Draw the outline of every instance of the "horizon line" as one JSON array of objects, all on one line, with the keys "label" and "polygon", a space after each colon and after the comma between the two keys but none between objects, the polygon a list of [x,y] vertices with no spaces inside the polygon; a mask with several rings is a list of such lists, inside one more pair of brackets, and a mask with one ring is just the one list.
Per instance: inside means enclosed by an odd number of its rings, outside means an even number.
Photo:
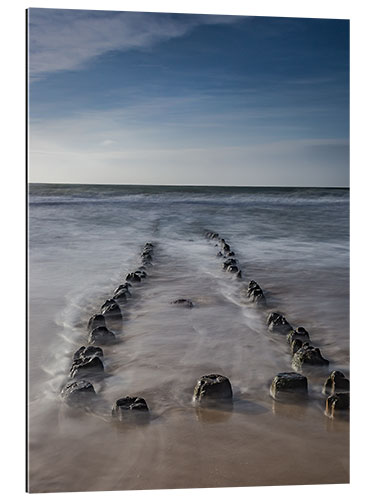
[{"label": "horizon line", "polygon": [[77,182],[73,183],[65,182],[34,182],[29,181],[27,184],[67,185],[86,186],[86,185],[95,186],[141,186],[164,187],[203,187],[226,188],[273,188],[292,188],[335,189],[350,189],[350,186],[327,186],[305,185],[292,186],[290,185],[222,185],[200,184],[150,184],[128,183],[89,183]]}]

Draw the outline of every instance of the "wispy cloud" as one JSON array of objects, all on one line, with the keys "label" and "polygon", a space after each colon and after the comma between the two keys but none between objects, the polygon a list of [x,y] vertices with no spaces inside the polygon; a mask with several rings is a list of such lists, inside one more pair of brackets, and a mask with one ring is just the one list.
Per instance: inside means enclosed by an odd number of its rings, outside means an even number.
[{"label": "wispy cloud", "polygon": [[149,13],[92,11],[48,9],[30,9],[29,22],[29,70],[31,78],[39,78],[51,72],[81,69],[94,58],[111,51],[120,50],[145,49],[155,44],[169,39],[183,36],[198,26],[204,24],[226,24],[235,22],[238,18],[234,16],[194,15],[155,14]]}]

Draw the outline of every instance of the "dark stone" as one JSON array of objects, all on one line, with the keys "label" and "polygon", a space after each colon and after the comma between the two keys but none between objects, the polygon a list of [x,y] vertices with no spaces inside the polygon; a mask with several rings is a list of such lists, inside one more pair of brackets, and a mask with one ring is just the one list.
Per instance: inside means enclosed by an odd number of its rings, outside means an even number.
[{"label": "dark stone", "polygon": [[343,373],[339,371],[332,371],[330,375],[326,380],[323,387],[323,394],[328,395],[326,396],[332,395],[337,392],[341,393],[350,391],[350,383]]},{"label": "dark stone", "polygon": [[219,238],[219,234],[214,232],[210,232],[210,231],[206,233],[206,237],[209,239],[217,239]]},{"label": "dark stone", "polygon": [[141,281],[141,277],[138,274],[134,273],[129,273],[125,279],[131,282],[139,282]]},{"label": "dark stone", "polygon": [[152,266],[152,257],[148,255],[149,256],[142,256],[141,259],[143,265],[146,266]]},{"label": "dark stone", "polygon": [[291,399],[298,397],[306,397],[308,389],[307,378],[300,374],[293,372],[283,372],[275,376],[271,384],[270,391],[271,396],[276,400]]},{"label": "dark stone", "polygon": [[128,291],[124,289],[122,289],[115,293],[113,297],[114,300],[123,302],[127,301],[128,296],[130,295]]},{"label": "dark stone", "polygon": [[292,355],[296,352],[301,348],[303,344],[301,340],[300,339],[296,339],[292,341],[291,346],[291,351]]},{"label": "dark stone", "polygon": [[88,324],[88,330],[90,331],[98,327],[102,326],[106,326],[105,317],[101,314],[95,314],[89,319]]},{"label": "dark stone", "polygon": [[139,275],[141,278],[145,278],[147,277],[147,273],[143,270],[138,269],[139,270],[135,271],[135,274]]},{"label": "dark stone", "polygon": [[341,393],[336,393],[330,396],[326,400],[326,404],[325,413],[328,417],[333,419],[341,414],[345,414],[348,412],[350,405],[350,396],[349,392],[339,392]]},{"label": "dark stone", "polygon": [[102,305],[101,310],[102,314],[105,316],[122,318],[121,310],[119,306],[116,302],[115,300],[111,299],[109,300],[108,300]]},{"label": "dark stone", "polygon": [[76,360],[83,357],[83,358],[93,356],[98,356],[103,357],[103,350],[99,347],[90,345],[88,346],[83,346],[81,347],[74,353],[73,360]]},{"label": "dark stone", "polygon": [[98,356],[84,357],[82,356],[74,361],[71,368],[70,373],[71,378],[80,377],[86,377],[89,373],[93,374],[97,374],[103,372],[104,368],[103,364],[101,360]]},{"label": "dark stone", "polygon": [[303,370],[304,368],[315,367],[320,367],[329,365],[329,361],[322,357],[320,349],[304,343],[302,347],[293,355],[292,362],[292,367],[297,371]]},{"label": "dark stone", "polygon": [[235,265],[231,265],[229,266],[228,266],[226,270],[229,272],[233,273],[237,273],[239,272],[239,268]]},{"label": "dark stone", "polygon": [[287,340],[290,345],[292,344],[293,340],[299,339],[303,342],[309,341],[310,339],[308,332],[302,327],[299,327],[294,330],[290,331],[287,337]]},{"label": "dark stone", "polygon": [[193,306],[193,302],[191,300],[187,299],[177,299],[172,302],[172,304],[176,304],[186,306],[184,307],[192,308]]},{"label": "dark stone", "polygon": [[291,325],[288,322],[284,316],[279,313],[275,312],[271,313],[270,313],[267,319],[267,323],[269,331],[274,331],[279,333],[286,334],[292,329]]},{"label": "dark stone", "polygon": [[202,377],[198,380],[194,390],[194,400],[200,402],[204,402],[207,400],[232,400],[233,393],[232,392],[232,388],[229,379],[224,376],[217,374],[211,374]]},{"label": "dark stone", "polygon": [[217,257],[223,257],[223,255],[221,251],[220,250],[217,254],[216,253]]},{"label": "dark stone", "polygon": [[242,272],[240,269],[237,273],[236,277],[239,279],[242,279]]},{"label": "dark stone", "polygon": [[224,261],[223,266],[222,264],[223,269],[227,269],[229,266],[233,266],[237,264],[237,263],[236,259],[231,258]]},{"label": "dark stone", "polygon": [[226,253],[231,251],[230,247],[229,245],[225,243],[223,246],[223,251]]},{"label": "dark stone", "polygon": [[91,344],[100,345],[104,345],[109,344],[115,341],[115,337],[114,333],[109,330],[105,327],[98,327],[96,328],[90,332],[89,337],[89,343]]},{"label": "dark stone", "polygon": [[262,290],[258,283],[253,280],[249,282],[247,293],[248,298],[249,296],[250,302],[259,303],[265,303],[265,298]]},{"label": "dark stone", "polygon": [[133,286],[129,283],[125,283],[120,285],[114,290],[114,295],[115,295],[119,292],[126,292],[127,296],[131,297],[131,294],[129,290],[129,287]]},{"label": "dark stone", "polygon": [[146,402],[143,398],[126,396],[126,397],[118,399],[114,404],[112,408],[112,416],[117,418],[119,421],[123,420],[137,416],[147,416],[148,418],[149,410]]},{"label": "dark stone", "polygon": [[72,403],[80,403],[88,401],[91,398],[96,395],[93,385],[88,381],[82,380],[78,380],[67,383],[65,387],[61,390],[61,395],[67,402]]},{"label": "dark stone", "polygon": [[235,252],[233,251],[231,251],[226,254],[227,257],[231,257],[235,256]]}]

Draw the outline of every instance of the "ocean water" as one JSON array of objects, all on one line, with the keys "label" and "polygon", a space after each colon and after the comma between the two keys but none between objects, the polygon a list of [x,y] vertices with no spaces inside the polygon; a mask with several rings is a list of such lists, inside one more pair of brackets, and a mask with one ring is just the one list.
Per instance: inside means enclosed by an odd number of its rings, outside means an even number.
[{"label": "ocean water", "polygon": [[[29,489],[34,492],[110,490],[331,483],[341,483],[349,481],[349,423],[343,419],[331,420],[324,416],[324,400],[320,390],[325,377],[320,374],[309,378],[309,402],[304,406],[276,404],[269,396],[269,383],[278,372],[292,371],[290,353],[285,338],[267,330],[265,320],[268,311],[282,311],[293,327],[304,326],[333,369],[339,369],[349,377],[349,191],[345,189],[78,185],[30,184],[29,197]],[[140,251],[147,240],[155,243],[154,260],[147,279],[132,288],[133,295],[123,310],[124,322],[116,331],[118,343],[104,348],[105,377],[93,383],[101,401],[95,411],[72,410],[61,400],[60,390],[68,381],[73,352],[87,343],[87,320],[139,264]],[[199,409],[192,404],[193,388],[199,376],[218,372],[230,378],[235,399],[231,411]],[[148,425],[115,425],[110,415],[113,401],[129,394],[146,398],[152,417]],[[232,246],[242,272],[242,281],[223,271],[216,244],[203,236],[206,229],[217,232]],[[244,292],[250,280],[255,279],[265,292],[268,307],[264,310],[249,303]],[[192,310],[171,304],[172,300],[186,297],[194,302]]]}]

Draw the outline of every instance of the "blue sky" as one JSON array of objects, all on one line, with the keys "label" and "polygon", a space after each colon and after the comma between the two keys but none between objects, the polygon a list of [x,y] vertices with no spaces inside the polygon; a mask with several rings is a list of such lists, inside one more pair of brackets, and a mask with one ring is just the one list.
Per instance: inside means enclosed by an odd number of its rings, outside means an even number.
[{"label": "blue sky", "polygon": [[29,10],[29,177],[32,182],[247,185],[347,186],[349,182],[349,22],[344,20],[188,15],[44,9]]}]

